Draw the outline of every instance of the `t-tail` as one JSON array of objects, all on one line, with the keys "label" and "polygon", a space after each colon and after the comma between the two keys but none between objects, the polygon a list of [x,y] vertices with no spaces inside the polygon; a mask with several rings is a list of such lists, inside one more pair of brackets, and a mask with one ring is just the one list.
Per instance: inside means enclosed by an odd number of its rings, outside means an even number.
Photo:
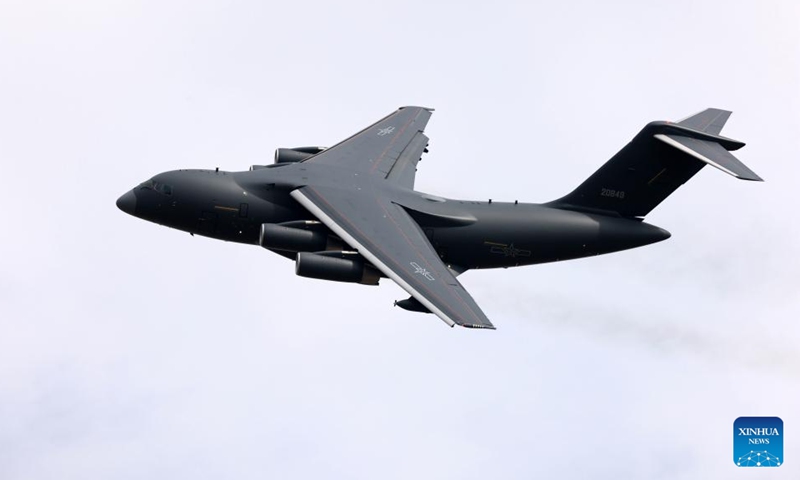
[{"label": "t-tail", "polygon": [[570,194],[547,204],[553,207],[629,217],[643,217],[707,164],[742,180],[764,181],[729,152],[742,148],[745,143],[718,135],[732,112],[716,109],[708,109],[676,123],[658,121],[649,123],[638,133],[634,139]]}]

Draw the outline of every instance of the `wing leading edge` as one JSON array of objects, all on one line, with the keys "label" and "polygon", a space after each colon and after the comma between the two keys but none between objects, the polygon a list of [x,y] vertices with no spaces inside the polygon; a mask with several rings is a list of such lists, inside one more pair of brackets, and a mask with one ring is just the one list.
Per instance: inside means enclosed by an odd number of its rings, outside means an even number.
[{"label": "wing leading edge", "polygon": [[491,323],[474,300],[439,257],[419,227],[403,208],[383,196],[362,190],[357,192],[330,187],[306,186],[291,192],[291,196],[375,266],[450,326],[457,324],[465,327],[495,329]]}]

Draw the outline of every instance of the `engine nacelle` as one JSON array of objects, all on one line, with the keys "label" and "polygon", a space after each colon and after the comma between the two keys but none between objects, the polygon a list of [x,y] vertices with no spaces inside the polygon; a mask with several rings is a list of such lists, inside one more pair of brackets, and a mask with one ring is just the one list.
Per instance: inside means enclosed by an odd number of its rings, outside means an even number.
[{"label": "engine nacelle", "polygon": [[306,252],[299,252],[296,259],[296,274],[303,277],[334,281],[372,285],[378,285],[380,277],[379,272],[367,264],[359,257],[352,255],[356,258],[341,258],[341,256],[326,255]]},{"label": "engine nacelle", "polygon": [[328,249],[329,237],[327,232],[316,229],[309,229],[297,228],[276,224],[264,223],[261,227],[259,238],[259,243],[262,247],[270,249],[294,252],[309,251],[323,251]]},{"label": "engine nacelle", "polygon": [[280,148],[276,149],[274,162],[277,164],[284,163],[296,163],[319,153],[325,149],[324,147],[297,147],[293,148]]}]

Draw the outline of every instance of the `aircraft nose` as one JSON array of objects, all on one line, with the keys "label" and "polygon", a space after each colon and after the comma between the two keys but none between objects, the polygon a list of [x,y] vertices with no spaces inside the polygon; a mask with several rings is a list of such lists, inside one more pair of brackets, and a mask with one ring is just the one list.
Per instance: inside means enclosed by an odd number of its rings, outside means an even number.
[{"label": "aircraft nose", "polygon": [[134,216],[136,205],[136,198],[132,190],[131,190],[119,197],[116,203],[117,207],[124,212]]}]

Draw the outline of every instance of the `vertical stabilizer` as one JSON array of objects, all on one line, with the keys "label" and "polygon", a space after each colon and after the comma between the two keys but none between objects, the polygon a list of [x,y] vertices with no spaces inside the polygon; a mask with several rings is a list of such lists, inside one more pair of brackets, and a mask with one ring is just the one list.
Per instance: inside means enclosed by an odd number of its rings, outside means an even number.
[{"label": "vertical stabilizer", "polygon": [[570,194],[547,205],[559,208],[599,212],[626,217],[643,217],[707,164],[712,166],[740,179],[758,181],[763,180],[729,152],[745,146],[742,142],[718,135],[731,113],[727,111],[716,109],[708,109],[676,123],[652,122],[645,126],[634,139]]}]

